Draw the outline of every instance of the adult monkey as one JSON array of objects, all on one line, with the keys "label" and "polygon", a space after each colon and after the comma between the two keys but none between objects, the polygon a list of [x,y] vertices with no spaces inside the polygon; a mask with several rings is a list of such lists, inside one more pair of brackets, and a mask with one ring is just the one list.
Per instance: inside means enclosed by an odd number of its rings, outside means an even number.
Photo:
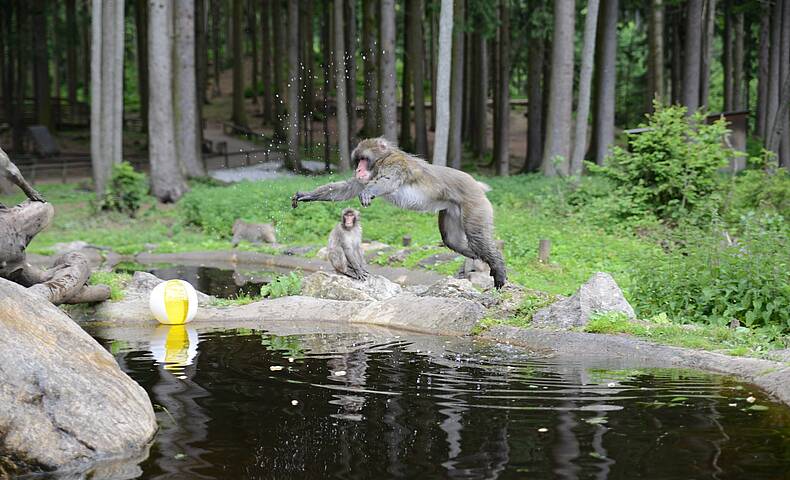
[{"label": "adult monkey", "polygon": [[464,256],[485,261],[490,267],[495,287],[499,290],[506,282],[506,272],[502,255],[496,247],[493,238],[493,209],[485,194],[490,188],[475,180],[466,173],[455,169],[430,164],[421,159],[403,152],[384,138],[362,139],[351,155],[356,167],[355,177],[343,182],[336,182],[321,186],[311,192],[297,192],[292,198],[292,206],[296,209],[298,202],[321,201],[342,201],[358,196],[362,205],[368,207],[373,199],[379,196],[401,208],[424,212],[438,212],[439,227],[442,238],[446,246]]},{"label": "adult monkey", "polygon": [[328,244],[328,258],[332,266],[337,272],[358,280],[365,280],[369,277],[361,247],[362,232],[359,220],[359,212],[351,208],[346,208],[342,212],[340,221],[330,233]]}]

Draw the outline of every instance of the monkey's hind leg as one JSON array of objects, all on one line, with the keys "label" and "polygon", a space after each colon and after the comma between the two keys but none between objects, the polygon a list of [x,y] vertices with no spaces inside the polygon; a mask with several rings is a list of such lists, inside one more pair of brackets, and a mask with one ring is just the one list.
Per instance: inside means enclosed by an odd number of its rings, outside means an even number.
[{"label": "monkey's hind leg", "polygon": [[493,237],[493,213],[490,206],[487,208],[480,208],[476,211],[465,212],[462,219],[463,223],[463,230],[466,234],[469,247],[474,253],[476,258],[480,258],[489,265],[494,282],[495,288],[500,289],[507,282],[505,264],[502,254],[496,247]]},{"label": "monkey's hind leg", "polygon": [[441,210],[438,215],[438,219],[440,234],[445,245],[452,250],[464,256],[473,259],[481,258],[469,246],[468,240],[461,219],[460,211],[456,206],[449,209]]}]

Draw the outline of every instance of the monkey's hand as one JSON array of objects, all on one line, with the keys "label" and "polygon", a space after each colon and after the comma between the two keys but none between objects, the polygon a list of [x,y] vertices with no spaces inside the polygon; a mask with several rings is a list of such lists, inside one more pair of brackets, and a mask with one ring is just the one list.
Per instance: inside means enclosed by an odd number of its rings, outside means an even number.
[{"label": "monkey's hand", "polygon": [[29,194],[29,199],[33,201],[44,203],[46,203],[46,200],[41,195],[38,191],[34,190]]},{"label": "monkey's hand", "polygon": [[292,197],[291,199],[292,203],[292,208],[297,208],[298,206],[298,202],[303,200],[306,198],[306,194],[303,192],[296,192]]},{"label": "monkey's hand", "polygon": [[364,189],[359,195],[359,199],[363,207],[368,207],[371,203],[372,199],[376,197],[367,189]]}]

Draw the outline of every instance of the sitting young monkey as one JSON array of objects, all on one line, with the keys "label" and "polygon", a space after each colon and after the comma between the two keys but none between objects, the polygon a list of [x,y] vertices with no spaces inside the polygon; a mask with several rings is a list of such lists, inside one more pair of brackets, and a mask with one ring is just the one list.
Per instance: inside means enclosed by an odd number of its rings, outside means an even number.
[{"label": "sitting young monkey", "polygon": [[489,188],[466,173],[452,168],[430,164],[421,159],[403,152],[384,138],[362,140],[352,154],[356,169],[355,177],[344,182],[335,182],[319,187],[311,192],[297,192],[292,198],[292,207],[296,207],[300,201],[342,201],[358,196],[362,205],[368,207],[373,199],[379,196],[401,208],[424,212],[438,212],[439,228],[444,244],[451,249],[469,258],[483,260],[490,266],[495,288],[501,288],[506,282],[506,271],[502,255],[495,245],[493,235],[493,207],[485,195]]},{"label": "sitting young monkey", "polygon": [[340,222],[335,226],[329,236],[328,251],[328,259],[337,272],[358,280],[365,280],[368,276],[361,246],[362,236],[361,227],[359,223],[359,211],[347,207],[342,213]]}]

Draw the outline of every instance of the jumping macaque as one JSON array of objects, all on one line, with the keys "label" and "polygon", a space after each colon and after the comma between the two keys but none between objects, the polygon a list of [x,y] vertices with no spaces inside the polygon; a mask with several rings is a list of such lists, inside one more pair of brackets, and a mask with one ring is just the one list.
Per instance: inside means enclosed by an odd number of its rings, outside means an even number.
[{"label": "jumping macaque", "polygon": [[22,190],[30,200],[41,202],[45,202],[44,198],[26,181],[15,164],[11,162],[7,154],[0,147],[0,175],[13,183],[22,189]]},{"label": "jumping macaque", "polygon": [[485,194],[490,187],[475,180],[465,172],[451,168],[429,164],[423,160],[404,152],[385,139],[375,138],[361,141],[351,154],[356,168],[355,177],[343,182],[335,182],[319,187],[311,192],[297,192],[292,198],[292,205],[295,209],[299,201],[342,201],[358,196],[362,205],[368,207],[373,199],[379,196],[401,208],[424,212],[438,212],[439,229],[444,243],[447,247],[469,258],[484,260],[490,267],[495,287],[499,290],[506,282],[506,272],[502,255],[496,247],[493,237],[493,209]]},{"label": "jumping macaque", "polygon": [[358,280],[366,280],[369,275],[367,271],[361,247],[362,235],[361,227],[359,223],[359,211],[347,207],[342,212],[340,221],[333,229],[329,236],[328,249],[328,259],[337,272]]}]

